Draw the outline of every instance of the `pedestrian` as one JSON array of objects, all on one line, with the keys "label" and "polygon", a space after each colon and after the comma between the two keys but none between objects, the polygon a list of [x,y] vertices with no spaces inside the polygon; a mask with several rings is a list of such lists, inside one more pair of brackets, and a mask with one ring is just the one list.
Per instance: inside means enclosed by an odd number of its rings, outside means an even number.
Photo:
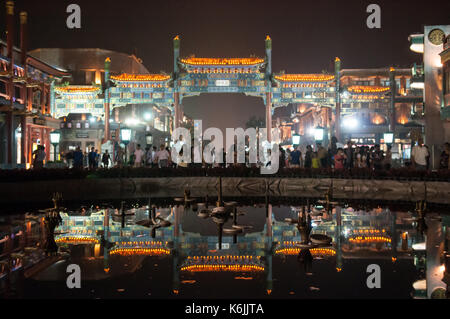
[{"label": "pedestrian", "polygon": [[170,158],[170,154],[163,144],[160,145],[160,150],[156,155],[156,159],[160,168],[164,168],[168,167]]},{"label": "pedestrian", "polygon": [[147,167],[151,167],[152,165],[152,160],[153,162],[152,156],[152,152],[151,147],[147,146],[145,149],[145,166]]},{"label": "pedestrian", "polygon": [[320,167],[325,168],[327,167],[327,158],[328,154],[327,150],[323,147],[321,143],[317,143],[317,149],[318,158],[320,163]]},{"label": "pedestrian", "polygon": [[352,142],[349,140],[347,143],[347,147],[344,152],[345,154],[346,159],[345,162],[345,168],[349,169],[353,168],[353,151]]},{"label": "pedestrian", "polygon": [[44,161],[46,157],[45,148],[46,147],[42,145],[38,145],[37,149],[33,152],[33,168],[35,169],[39,169],[43,168],[44,164]]},{"label": "pedestrian", "polygon": [[103,166],[104,168],[108,168],[109,167],[110,155],[108,152],[108,150],[105,150],[105,153],[103,153],[102,160]]},{"label": "pedestrian", "polygon": [[313,154],[311,145],[307,145],[305,155],[304,167],[307,168],[311,168],[312,166],[312,160]]},{"label": "pedestrian", "polygon": [[301,155],[302,155],[300,150],[300,146],[298,146],[293,152],[292,151],[290,156],[291,160],[291,167],[295,168],[299,168],[300,166]]},{"label": "pedestrian", "polygon": [[376,144],[374,148],[374,152],[372,154],[373,168],[376,170],[381,170],[383,166],[383,162],[384,156],[383,158],[383,153],[380,149],[380,145],[378,144]]},{"label": "pedestrian", "polygon": [[79,146],[78,145],[76,149],[73,153],[73,168],[78,169],[84,168],[83,167],[83,154]]},{"label": "pedestrian", "polygon": [[286,159],[286,154],[284,149],[280,146],[279,147],[279,168],[284,168],[286,163],[285,161]]},{"label": "pedestrian", "polygon": [[320,168],[320,161],[318,156],[318,152],[314,152],[312,156],[311,165],[312,168]]},{"label": "pedestrian", "polygon": [[450,169],[450,160],[449,162],[450,154],[450,142],[449,144],[448,142],[444,144],[444,149],[441,154],[440,159],[440,169]]},{"label": "pedestrian", "polygon": [[417,169],[418,170],[426,170],[427,168],[427,158],[429,155],[428,149],[423,145],[423,139],[419,138],[417,145],[414,146],[411,153],[412,159],[413,168]]},{"label": "pedestrian", "polygon": [[100,155],[97,149],[95,151],[94,165],[94,169],[97,169],[99,167]]},{"label": "pedestrian", "polygon": [[95,149],[96,148],[92,147],[90,152],[88,154],[88,161],[89,169],[95,169],[95,164],[97,153],[96,155]]},{"label": "pedestrian", "polygon": [[334,157],[334,168],[337,170],[345,169],[344,168],[345,154],[343,149],[342,148],[338,148],[337,153]]},{"label": "pedestrian", "polygon": [[137,144],[137,147],[134,153],[135,161],[134,166],[137,167],[141,167],[143,162],[145,153],[144,152],[141,148],[141,145],[139,144]]},{"label": "pedestrian", "polygon": [[156,156],[157,152],[157,148],[158,147],[154,146],[153,145],[151,153],[152,159],[152,167],[157,167],[158,165]]},{"label": "pedestrian", "polygon": [[123,167],[124,159],[124,151],[119,145],[119,147],[116,153],[115,161],[119,167]]},{"label": "pedestrian", "polygon": [[392,165],[392,154],[391,150],[392,146],[391,145],[387,145],[387,148],[384,159],[384,166],[385,170],[390,170]]}]

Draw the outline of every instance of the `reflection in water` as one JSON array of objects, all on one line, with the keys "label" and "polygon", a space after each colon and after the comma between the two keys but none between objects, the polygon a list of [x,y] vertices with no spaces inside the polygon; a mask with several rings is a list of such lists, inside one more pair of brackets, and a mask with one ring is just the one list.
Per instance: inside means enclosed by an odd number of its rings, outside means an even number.
[{"label": "reflection in water", "polygon": [[[442,215],[425,214],[419,209],[414,212],[393,212],[388,209],[357,210],[350,207],[330,206],[288,206],[272,207],[268,199],[261,205],[238,207],[237,203],[218,201],[219,207],[211,208],[205,203],[191,204],[189,196],[184,196],[183,204],[166,207],[149,206],[129,208],[125,204],[118,210],[107,208],[76,212],[47,213],[43,215],[19,215],[2,218],[0,232],[0,292],[2,296],[34,298],[43,296],[64,298],[79,297],[99,298],[134,297],[229,297],[256,298],[260,297],[291,298],[415,298],[445,296],[446,284],[442,281],[445,271],[443,255],[448,249],[449,217]],[[65,286],[67,264],[79,264],[82,272],[82,289],[73,292]],[[382,289],[369,289],[366,285],[367,274],[366,269],[369,264],[379,264],[382,270]]]}]

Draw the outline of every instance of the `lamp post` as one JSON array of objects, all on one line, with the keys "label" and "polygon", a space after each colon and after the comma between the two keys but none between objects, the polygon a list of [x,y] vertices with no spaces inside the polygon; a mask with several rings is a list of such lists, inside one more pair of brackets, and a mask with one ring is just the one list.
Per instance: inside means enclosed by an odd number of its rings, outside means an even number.
[{"label": "lamp post", "polygon": [[383,137],[385,145],[386,144],[391,144],[393,143],[394,133],[390,132],[386,132],[388,133],[384,133]]},{"label": "lamp post", "polygon": [[125,146],[125,164],[127,161],[127,146],[131,139],[131,129],[126,127],[124,127],[120,129],[121,139]]},{"label": "lamp post", "polygon": [[146,144],[148,145],[152,145],[153,143],[153,137],[151,133],[147,133],[146,136]]},{"label": "lamp post", "polygon": [[314,130],[314,138],[316,142],[321,142],[323,141],[324,133],[324,128],[320,127],[316,127]]},{"label": "lamp post", "polygon": [[300,135],[298,134],[293,134],[292,137],[292,142],[294,146],[295,146],[300,144]]},{"label": "lamp post", "polygon": [[60,143],[60,139],[61,133],[59,131],[55,130],[50,133],[50,141],[54,148],[54,162],[56,162],[56,148],[59,143]]}]

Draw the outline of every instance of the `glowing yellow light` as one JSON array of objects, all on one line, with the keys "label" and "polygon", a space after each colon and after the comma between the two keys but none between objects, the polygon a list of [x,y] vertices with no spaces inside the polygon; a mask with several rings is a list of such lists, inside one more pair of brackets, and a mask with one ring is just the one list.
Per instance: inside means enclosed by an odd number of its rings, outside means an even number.
[{"label": "glowing yellow light", "polygon": [[99,243],[98,239],[90,237],[69,236],[65,236],[55,239],[56,244],[57,243]]},{"label": "glowing yellow light", "polygon": [[283,75],[279,75],[275,76],[275,79],[286,82],[318,82],[331,81],[334,79],[334,75],[318,74],[281,74]]},{"label": "glowing yellow light", "polygon": [[67,86],[63,87],[56,87],[55,90],[56,92],[61,93],[96,93],[100,91],[99,87],[95,87],[89,86],[90,87],[74,86]]},{"label": "glowing yellow light", "polygon": [[352,93],[381,93],[389,91],[390,89],[389,87],[375,86],[350,86],[349,88],[348,86],[348,91]]},{"label": "glowing yellow light", "polygon": [[131,74],[123,73],[123,74],[116,76],[111,76],[111,79],[118,81],[166,81],[170,79],[171,77],[170,75],[158,74]]},{"label": "glowing yellow light", "polygon": [[181,62],[186,64],[193,65],[254,65],[263,63],[265,59],[257,58],[220,58],[197,58],[191,57],[193,58],[189,58],[181,59]]}]

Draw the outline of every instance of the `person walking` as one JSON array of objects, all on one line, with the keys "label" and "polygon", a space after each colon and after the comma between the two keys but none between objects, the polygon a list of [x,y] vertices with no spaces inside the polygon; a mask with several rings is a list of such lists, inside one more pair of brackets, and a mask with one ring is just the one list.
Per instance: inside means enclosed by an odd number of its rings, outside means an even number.
[{"label": "person walking", "polygon": [[44,164],[44,161],[46,157],[45,148],[46,147],[42,145],[38,145],[37,149],[33,152],[33,168],[35,169],[39,169],[43,168]]},{"label": "person walking", "polygon": [[411,155],[412,156],[412,160],[413,168],[417,169],[418,170],[426,170],[427,168],[427,158],[429,155],[428,149],[423,145],[423,140],[421,137],[418,141],[418,144],[413,147]]},{"label": "person walking", "polygon": [[134,165],[136,167],[141,167],[143,162],[145,153],[144,152],[141,148],[141,145],[139,144],[137,144],[137,147],[134,153],[135,160]]},{"label": "person walking", "polygon": [[147,146],[145,149],[145,160],[144,160],[146,168],[147,167],[151,167],[153,159],[152,161],[152,154],[151,147]]},{"label": "person walking", "polygon": [[384,166],[385,170],[390,170],[392,165],[392,154],[391,150],[392,146],[391,145],[387,145],[387,150],[385,154],[384,161]]},{"label": "person walking", "polygon": [[313,154],[311,145],[307,145],[306,149],[304,167],[307,168],[311,168],[312,164],[312,158]]},{"label": "person walking", "polygon": [[314,152],[312,155],[311,163],[311,167],[315,169],[320,168],[320,161],[318,157],[318,152]]},{"label": "person walking", "polygon": [[338,170],[344,169],[344,164],[345,156],[344,151],[342,148],[338,148],[337,153],[334,157],[334,167],[337,171]]},{"label": "person walking", "polygon": [[347,143],[347,147],[344,152],[345,154],[346,159],[345,162],[345,168],[349,169],[353,168],[353,160],[354,156],[353,155],[353,151],[352,142],[349,140]]},{"label": "person walking", "polygon": [[115,161],[118,167],[123,167],[124,159],[124,151],[119,145],[119,147],[116,154]]},{"label": "person walking", "polygon": [[96,155],[95,149],[96,148],[92,147],[90,152],[88,154],[88,161],[89,169],[95,169],[95,164],[97,153]]},{"label": "person walking", "polygon": [[300,150],[300,146],[298,146],[293,152],[292,151],[290,156],[291,158],[291,167],[295,168],[299,168],[300,167],[300,163],[301,155],[302,155]]},{"label": "person walking", "polygon": [[170,158],[170,154],[165,148],[163,144],[160,145],[160,150],[156,155],[156,159],[160,168],[164,168],[168,167]]},{"label": "person walking", "polygon": [[372,154],[373,166],[375,170],[381,170],[383,166],[382,167],[384,156],[383,158],[383,153],[380,149],[380,145],[376,143],[374,151]]},{"label": "person walking", "polygon": [[103,167],[107,169],[109,167],[110,155],[108,152],[108,150],[105,150],[105,154],[104,152],[102,158]]},{"label": "person walking", "polygon": [[321,143],[317,143],[318,151],[317,151],[319,162],[320,160],[320,167],[322,168],[326,168],[328,165],[328,154],[327,150],[323,147]]},{"label": "person walking", "polygon": [[83,154],[79,146],[78,146],[74,152],[73,153],[73,168],[78,169],[82,169],[83,167]]},{"label": "person walking", "polygon": [[449,144],[448,142],[444,144],[444,149],[441,154],[440,159],[440,169],[450,169],[450,159],[449,161],[450,155],[450,142]]}]

